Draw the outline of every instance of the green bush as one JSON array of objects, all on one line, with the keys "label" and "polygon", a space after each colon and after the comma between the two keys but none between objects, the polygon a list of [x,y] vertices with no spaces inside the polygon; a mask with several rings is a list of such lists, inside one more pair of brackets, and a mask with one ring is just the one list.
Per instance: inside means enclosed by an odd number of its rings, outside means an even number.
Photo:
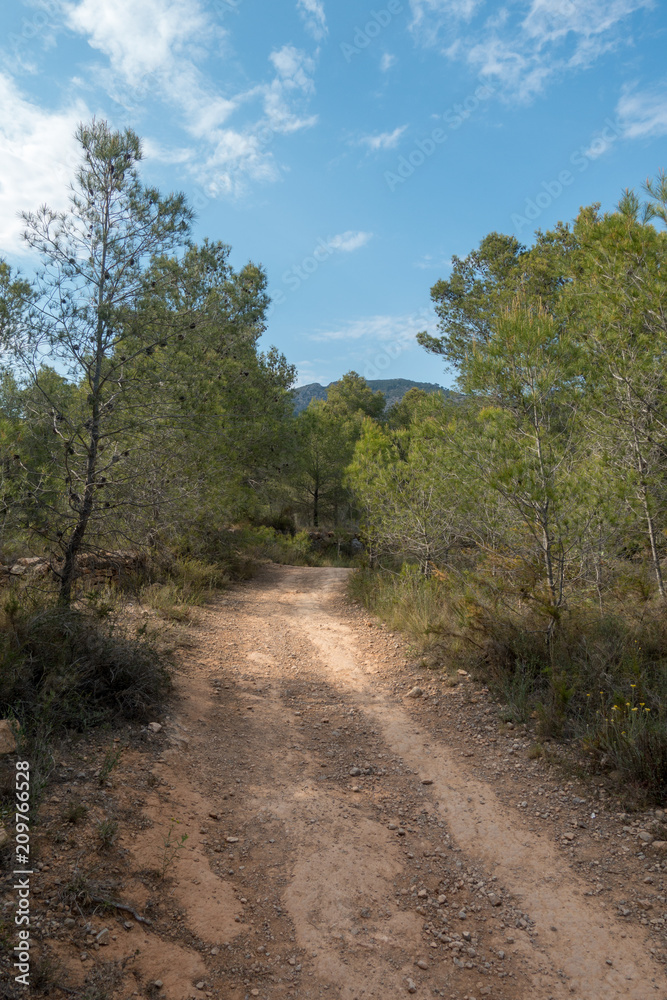
[{"label": "green bush", "polygon": [[92,604],[88,607],[65,607],[24,591],[9,593],[0,612],[0,713],[13,715],[29,728],[41,733],[67,727],[81,729],[114,716],[143,720],[153,714],[169,688],[169,676],[165,662],[152,643],[144,637],[127,635],[106,607],[99,613]]},{"label": "green bush", "polygon": [[602,614],[592,596],[582,592],[576,605],[561,609],[555,622],[545,608],[514,593],[503,579],[484,572],[482,561],[477,570],[449,568],[427,578],[415,566],[405,565],[399,570],[360,570],[350,578],[349,595],[411,638],[418,652],[436,657],[443,669],[463,666],[491,688],[505,706],[504,715],[518,723],[534,717],[540,737],[566,739],[579,745],[595,767],[616,771],[627,782],[639,785],[652,797],[659,799],[667,795],[667,620],[662,603],[647,601],[642,592],[631,602],[626,587]]}]

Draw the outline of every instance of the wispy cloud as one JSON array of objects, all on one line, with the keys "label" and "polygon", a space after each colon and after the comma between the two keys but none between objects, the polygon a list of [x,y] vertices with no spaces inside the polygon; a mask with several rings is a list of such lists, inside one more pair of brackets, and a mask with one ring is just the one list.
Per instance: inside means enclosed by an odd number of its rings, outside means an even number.
[{"label": "wispy cloud", "polygon": [[[172,111],[172,123],[179,123],[189,145],[172,150],[155,146],[159,158],[182,164],[210,195],[243,193],[249,180],[266,182],[278,179],[282,173],[270,145],[275,134],[288,135],[313,126],[318,116],[309,113],[308,104],[314,93],[315,60],[292,44],[275,48],[269,55],[270,78],[233,93],[222,94],[206,71],[206,60],[220,55],[228,44],[226,32],[215,22],[200,0],[146,0],[139,5],[132,0],[73,0],[64,4],[66,27],[85,37],[92,49],[107,58],[107,64],[90,67],[88,85],[94,82],[104,87],[109,95],[139,117],[146,102],[161,103]],[[319,0],[300,0],[299,7],[316,24],[325,27],[323,7]]]},{"label": "wispy cloud", "polygon": [[4,252],[20,253],[25,248],[20,235],[24,227],[17,214],[20,210],[35,210],[45,202],[55,209],[61,209],[67,206],[67,185],[79,160],[79,150],[73,135],[79,120],[90,118],[90,111],[83,101],[75,101],[61,110],[54,112],[43,110],[20,92],[12,79],[0,72],[0,160],[2,167],[0,186],[0,246]]},{"label": "wispy cloud", "polygon": [[528,6],[515,0],[490,17],[486,17],[479,0],[410,0],[413,17],[410,28],[422,44],[438,47],[447,58],[466,62],[481,77],[497,81],[500,92],[510,99],[527,102],[543,91],[549,80],[559,75],[588,67],[603,55],[628,40],[628,19],[641,9],[653,6],[653,0],[531,0]]},{"label": "wispy cloud", "polygon": [[350,321],[341,326],[324,330],[311,334],[310,339],[317,342],[344,341],[363,341],[375,344],[383,344],[394,341],[416,342],[416,334],[428,327],[431,314],[423,310],[417,313],[404,315],[375,315]]},{"label": "wispy cloud", "polygon": [[369,232],[348,230],[327,239],[327,245],[333,250],[347,253],[352,252],[366,245],[373,238],[373,233]]},{"label": "wispy cloud", "polygon": [[395,55],[391,53],[385,52],[381,58],[380,64],[380,68],[382,72],[386,72],[390,69],[395,65],[397,60]]},{"label": "wispy cloud", "polygon": [[616,112],[624,128],[624,136],[633,139],[644,138],[667,135],[667,81],[661,84],[645,90],[638,89],[637,83],[625,86],[616,108]]},{"label": "wispy cloud", "polygon": [[362,136],[358,141],[360,145],[366,146],[372,151],[378,151],[396,148],[402,136],[407,129],[409,125],[403,125],[395,129],[391,132],[385,132],[377,134],[370,134]]},{"label": "wispy cloud", "polygon": [[147,74],[165,75],[184,57],[196,57],[203,47],[207,48],[214,36],[220,32],[197,0],[142,0],[141,4],[133,0],[79,0],[79,3],[64,3],[67,27],[87,37],[90,46],[108,57],[113,71],[122,77],[131,85],[138,85]]},{"label": "wispy cloud", "polygon": [[297,0],[297,8],[304,22],[307,29],[316,41],[321,41],[328,33],[326,18],[324,7],[322,0]]}]

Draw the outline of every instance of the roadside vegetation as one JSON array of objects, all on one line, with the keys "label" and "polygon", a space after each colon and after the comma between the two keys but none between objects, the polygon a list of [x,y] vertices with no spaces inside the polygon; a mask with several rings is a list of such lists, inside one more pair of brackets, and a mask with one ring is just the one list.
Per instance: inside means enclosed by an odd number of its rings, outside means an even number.
[{"label": "roadside vegetation", "polygon": [[647,188],[645,204],[629,191],[614,213],[603,215],[596,206],[583,210],[574,223],[537,236],[531,249],[495,232],[464,260],[455,259],[451,276],[431,289],[440,327],[438,336],[420,335],[422,346],[443,359],[456,376],[457,400],[409,392],[384,424],[366,421],[347,475],[363,514],[370,566],[352,580],[351,593],[411,637],[436,663],[469,669],[495,689],[516,720],[536,719],[541,737],[578,742],[584,759],[661,800],[667,792],[667,625],[664,566],[667,549],[667,398],[664,361],[667,338],[665,255],[667,248],[667,179],[662,175]]},{"label": "roadside vegetation", "polygon": [[535,719],[543,740],[569,740],[592,767],[605,769],[657,797],[667,794],[667,645],[665,559],[667,552],[666,234],[667,180],[663,174],[646,186],[645,201],[628,191],[614,212],[586,207],[573,222],[536,235],[533,247],[493,232],[431,290],[440,330],[418,339],[455,376],[455,393],[411,391],[392,406],[352,371],[298,413],[292,389],[297,372],[276,349],[259,350],[269,304],[266,274],[252,261],[235,271],[224,242],[191,240],[192,213],[182,195],[164,196],[140,182],[141,144],[136,135],[94,120],[77,130],[82,162],[73,180],[70,211],[59,215],[46,208],[24,215],[26,243],[34,251],[36,276],[29,281],[0,259],[0,618],[0,713],[18,718],[24,740],[48,763],[50,743],[60,732],[125,719],[147,722],[168,697],[170,657],[203,603],[233,580],[249,578],[262,562],[358,567],[350,583],[353,596],[412,637],[416,648],[437,669],[470,669],[497,691],[514,720]]}]

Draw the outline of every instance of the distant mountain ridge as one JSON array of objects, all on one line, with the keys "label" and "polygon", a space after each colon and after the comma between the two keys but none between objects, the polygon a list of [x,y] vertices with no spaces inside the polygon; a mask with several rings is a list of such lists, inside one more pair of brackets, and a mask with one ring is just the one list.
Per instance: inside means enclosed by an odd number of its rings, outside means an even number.
[{"label": "distant mountain ridge", "polygon": [[[416,388],[430,393],[439,392],[448,395],[450,391],[434,383],[418,382],[406,379],[391,379],[367,380],[368,386],[374,391],[382,391],[386,398],[386,406],[387,410],[399,402],[410,389]],[[292,390],[295,412],[299,413],[307,407],[313,399],[326,400],[328,395],[328,388],[334,383],[324,386],[318,383],[312,383]]]}]

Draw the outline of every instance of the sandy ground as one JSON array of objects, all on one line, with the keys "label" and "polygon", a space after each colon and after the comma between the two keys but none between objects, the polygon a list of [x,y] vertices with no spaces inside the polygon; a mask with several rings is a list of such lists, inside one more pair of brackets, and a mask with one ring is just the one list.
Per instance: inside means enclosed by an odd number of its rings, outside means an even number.
[{"label": "sandy ground", "polygon": [[[122,899],[152,922],[139,924],[128,912],[99,909],[81,915],[48,885],[48,873],[57,862],[86,867],[72,844],[59,848],[42,872],[52,909],[41,926],[67,971],[68,992],[87,997],[218,997],[230,1000],[327,997],[336,1000],[440,995],[448,1000],[643,1000],[667,997],[664,957],[666,863],[639,835],[662,814],[619,814],[613,788],[578,784],[528,754],[529,733],[502,725],[490,696],[462,674],[457,685],[414,664],[403,641],[343,599],[347,570],[275,566],[207,607],[177,679],[177,698],[159,733],[144,733],[145,746],[127,752],[109,790],[89,792],[91,816],[119,815],[126,819],[95,883],[100,898]],[[71,780],[52,796],[45,810],[57,811],[72,788]],[[97,978],[108,991],[89,994]],[[62,928],[65,913],[75,927]]]}]

